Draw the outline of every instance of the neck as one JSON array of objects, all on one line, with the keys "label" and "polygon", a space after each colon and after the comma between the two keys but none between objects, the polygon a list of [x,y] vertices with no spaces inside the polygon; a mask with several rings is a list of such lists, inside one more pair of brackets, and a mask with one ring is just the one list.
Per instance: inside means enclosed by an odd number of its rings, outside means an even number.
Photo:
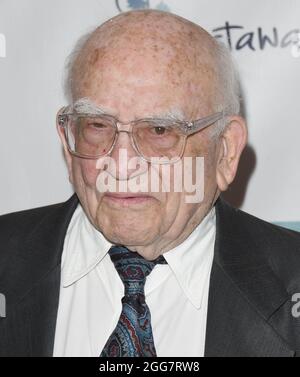
[{"label": "neck", "polygon": [[218,197],[219,196],[215,196],[212,201],[207,207],[203,213],[203,207],[200,215],[197,211],[183,227],[178,233],[167,236],[161,237],[149,245],[142,245],[135,246],[131,245],[126,247],[131,250],[136,252],[146,259],[149,260],[153,260],[157,258],[161,255],[173,249],[183,243],[203,220],[209,213],[212,209]]}]

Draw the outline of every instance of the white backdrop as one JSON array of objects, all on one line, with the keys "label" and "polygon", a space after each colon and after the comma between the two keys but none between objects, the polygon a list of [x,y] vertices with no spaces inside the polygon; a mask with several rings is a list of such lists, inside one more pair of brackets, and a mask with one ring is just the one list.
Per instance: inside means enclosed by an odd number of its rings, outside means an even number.
[{"label": "white backdrop", "polygon": [[58,108],[66,103],[62,89],[62,76],[65,59],[80,36],[119,12],[141,6],[165,9],[198,23],[229,46],[229,35],[232,50],[240,70],[245,100],[245,112],[249,128],[249,146],[243,158],[237,181],[226,196],[231,202],[251,213],[268,220],[295,222],[300,220],[300,200],[298,196],[300,185],[300,114],[299,110],[300,54],[298,47],[297,32],[300,27],[300,0],[167,0],[163,1],[127,0],[0,0],[0,108],[1,112],[0,137],[0,167],[1,175],[0,198],[0,214],[27,208],[63,201],[72,193],[55,127],[55,115]]}]

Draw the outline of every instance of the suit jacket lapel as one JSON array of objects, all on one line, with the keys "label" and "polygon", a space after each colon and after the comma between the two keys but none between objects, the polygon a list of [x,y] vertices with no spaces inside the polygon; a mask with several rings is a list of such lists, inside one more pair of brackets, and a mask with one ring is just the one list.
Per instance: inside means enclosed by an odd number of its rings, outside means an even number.
[{"label": "suit jacket lapel", "polygon": [[217,222],[217,230],[214,261],[211,276],[208,311],[205,356],[293,356],[294,353],[280,336],[278,331],[270,323],[271,316],[288,301],[288,294],[280,281],[275,275],[260,251],[261,243],[257,241],[257,237],[251,237],[249,230],[250,223],[244,224],[241,218],[237,215],[236,210],[219,200],[216,206]]},{"label": "suit jacket lapel", "polygon": [[[283,309],[288,299],[287,292],[263,258],[259,258],[260,252],[252,252],[260,247],[248,233],[249,224],[244,224],[233,209],[220,200],[217,205],[217,232],[214,261],[211,275],[205,356],[293,356],[294,353],[280,336],[275,323],[282,323],[284,314]],[[5,293],[7,301],[7,317],[0,320],[0,356],[52,356],[59,298],[61,268],[60,263],[66,231],[78,201],[76,194],[70,200],[63,204],[50,207],[40,216],[37,209],[35,213],[40,221],[26,238],[24,245],[15,244],[12,240],[9,265],[15,268],[1,270],[1,292]]]},{"label": "suit jacket lapel", "polygon": [[[64,240],[68,225],[79,201],[74,194],[66,203],[49,207],[49,211],[45,211],[45,215],[41,216],[41,220],[27,237],[23,245],[16,245],[19,251],[13,254],[13,260],[9,263],[15,267],[6,272],[2,279],[1,290],[5,292],[7,303],[7,317],[0,321],[0,356],[51,356],[53,351],[60,285],[60,266]],[[2,341],[5,347],[1,347]]]}]

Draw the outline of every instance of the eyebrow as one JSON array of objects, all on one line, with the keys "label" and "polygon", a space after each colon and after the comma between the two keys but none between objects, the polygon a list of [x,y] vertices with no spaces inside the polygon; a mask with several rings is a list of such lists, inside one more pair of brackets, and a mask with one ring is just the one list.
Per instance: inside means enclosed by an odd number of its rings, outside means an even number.
[{"label": "eyebrow", "polygon": [[[95,104],[88,98],[80,98],[72,105],[72,109],[81,114],[101,115],[105,115],[116,116],[112,112],[104,107]],[[152,119],[150,118],[157,119],[169,120],[178,121],[184,121],[185,119],[184,115],[182,110],[175,108],[161,114],[149,115],[142,118]]]},{"label": "eyebrow", "polygon": [[82,98],[78,100],[72,105],[72,109],[76,111],[77,113],[86,114],[97,115],[101,115],[105,114],[112,115],[109,110],[106,109],[101,106],[96,105],[91,101],[87,98]]}]

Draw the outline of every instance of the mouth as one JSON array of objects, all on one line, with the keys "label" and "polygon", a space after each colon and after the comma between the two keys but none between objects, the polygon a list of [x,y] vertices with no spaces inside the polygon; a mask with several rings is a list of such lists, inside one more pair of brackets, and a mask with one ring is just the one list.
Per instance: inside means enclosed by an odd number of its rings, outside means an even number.
[{"label": "mouth", "polygon": [[151,196],[145,194],[133,193],[105,193],[103,197],[103,200],[110,204],[126,207],[142,205],[148,204],[150,202],[154,200],[155,199]]}]

